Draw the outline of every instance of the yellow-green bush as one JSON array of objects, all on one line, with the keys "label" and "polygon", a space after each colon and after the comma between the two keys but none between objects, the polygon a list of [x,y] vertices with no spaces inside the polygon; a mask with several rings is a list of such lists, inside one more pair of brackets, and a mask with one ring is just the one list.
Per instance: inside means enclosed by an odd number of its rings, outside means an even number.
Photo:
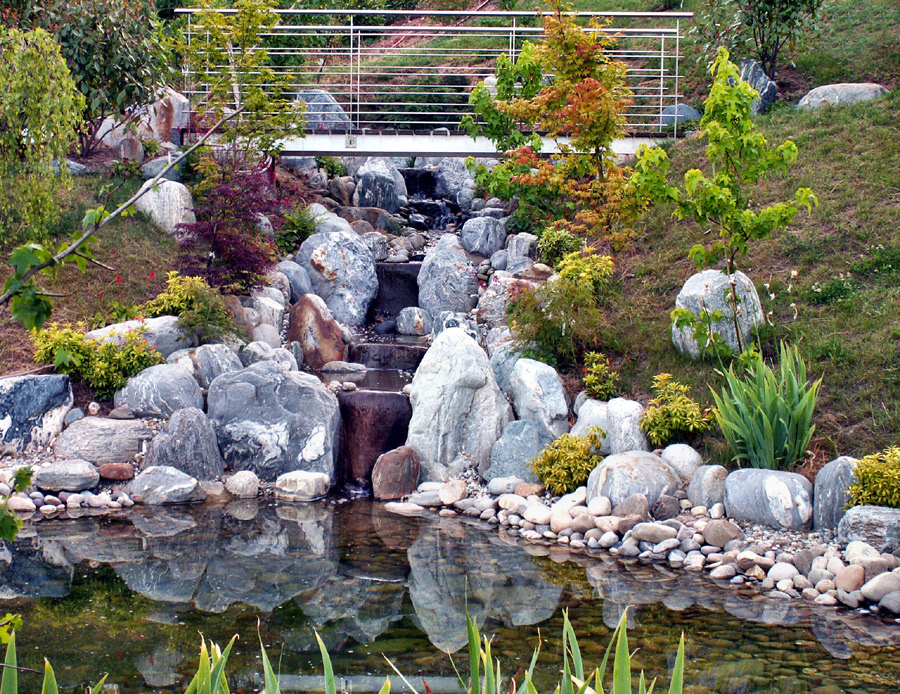
[{"label": "yellow-green bush", "polygon": [[869,455],[858,462],[856,469],[856,481],[852,483],[849,489],[851,500],[847,507],[859,505],[876,505],[900,508],[900,447],[894,446],[886,449],[880,453]]},{"label": "yellow-green bush", "polygon": [[654,377],[651,389],[655,397],[650,402],[650,406],[641,419],[641,427],[654,446],[660,446],[683,439],[688,439],[711,428],[716,416],[713,409],[702,410],[700,404],[691,398],[689,386],[675,381],[670,374],[662,373]]},{"label": "yellow-green bush", "polygon": [[154,317],[164,315],[177,315],[179,327],[187,333],[195,335],[200,342],[208,342],[236,330],[230,314],[219,291],[208,284],[202,277],[181,275],[173,270],[167,274],[167,288],[155,298],[138,307],[138,312],[148,317]]},{"label": "yellow-green bush", "polygon": [[602,457],[594,452],[599,449],[606,434],[600,428],[592,427],[587,436],[575,436],[564,434],[549,445],[530,463],[535,474],[543,485],[554,494],[563,494],[571,492],[586,482],[591,472],[602,461]]},{"label": "yellow-green bush", "polygon": [[585,356],[585,374],[583,379],[585,390],[589,397],[600,400],[608,400],[616,396],[619,392],[619,374],[611,369],[611,364],[608,358],[601,354],[594,352],[587,352]]}]

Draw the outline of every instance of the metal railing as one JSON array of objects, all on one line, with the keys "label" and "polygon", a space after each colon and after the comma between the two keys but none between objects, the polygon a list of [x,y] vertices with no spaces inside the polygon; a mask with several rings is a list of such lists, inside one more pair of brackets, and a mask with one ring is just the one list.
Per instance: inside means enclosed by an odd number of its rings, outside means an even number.
[{"label": "metal railing", "polygon": [[[455,131],[462,117],[473,112],[467,99],[475,85],[493,75],[497,58],[503,53],[515,61],[525,42],[540,43],[544,32],[536,13],[492,11],[469,12],[378,10],[278,10],[279,24],[262,34],[273,70],[290,78],[296,97],[308,102],[307,129],[333,131],[429,131],[443,126]],[[617,40],[608,55],[625,63],[633,103],[625,114],[628,132],[634,135],[658,134],[671,129],[664,114],[667,107],[677,107],[680,99],[681,22],[693,15],[688,12],[575,12],[568,14],[591,31],[598,31]],[[198,10],[180,9],[176,12],[187,16],[186,37],[191,46],[201,50],[207,35],[194,16]],[[203,75],[193,74],[185,68],[186,91],[193,103],[207,93]],[[341,108],[330,105],[320,91],[327,91]],[[607,23],[599,27],[590,27],[592,19]]]}]

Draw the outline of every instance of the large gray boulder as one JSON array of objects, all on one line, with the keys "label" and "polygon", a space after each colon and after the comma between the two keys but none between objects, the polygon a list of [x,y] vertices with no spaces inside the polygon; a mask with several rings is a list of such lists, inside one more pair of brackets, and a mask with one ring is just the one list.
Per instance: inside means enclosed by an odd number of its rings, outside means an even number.
[{"label": "large gray boulder", "polygon": [[568,432],[568,400],[561,380],[555,369],[545,363],[523,357],[515,363],[510,376],[510,388],[512,395],[512,404],[518,419],[531,421],[538,425],[549,438],[554,439]]},{"label": "large gray boulder", "polygon": [[53,492],[66,491],[78,492],[96,487],[100,478],[98,469],[92,464],[84,460],[64,460],[51,463],[50,466],[35,468],[32,480],[33,484],[41,490]]},{"label": "large gray boulder", "polygon": [[433,248],[428,251],[422,263],[417,279],[419,290],[419,306],[429,312],[432,317],[437,317],[441,311],[467,312],[475,305],[479,289],[474,266],[469,261],[457,237],[451,234],[445,234]]},{"label": "large gray boulder", "polygon": [[232,348],[224,344],[210,344],[201,346],[195,349],[173,353],[167,360],[169,364],[177,364],[191,372],[201,388],[206,389],[214,379],[223,373],[239,370],[243,368],[241,360]]},{"label": "large gray boulder", "polygon": [[189,190],[181,183],[169,180],[161,180],[154,186],[152,181],[148,180],[140,189],[145,193],[133,204],[136,210],[148,215],[155,226],[170,235],[174,235],[179,225],[196,223],[196,219],[193,209],[193,201]]},{"label": "large gray boulder", "polygon": [[861,541],[867,543],[880,552],[897,554],[900,549],[900,509],[878,506],[855,506],[846,511],[838,526],[837,540],[842,547],[854,541]]},{"label": "large gray boulder", "polygon": [[644,411],[641,403],[623,398],[614,398],[607,403],[607,436],[610,453],[615,454],[632,451],[646,451],[650,449],[646,436],[642,430],[640,424]]},{"label": "large gray boulder", "polygon": [[309,374],[288,370],[273,361],[261,361],[238,372],[223,374],[211,384],[208,396],[208,414],[213,423],[224,459],[233,470],[253,470],[263,481],[273,481],[282,474],[298,470],[326,473],[334,484],[340,417],[337,399],[317,378]]},{"label": "large gray boulder", "polygon": [[748,84],[759,93],[759,98],[753,101],[750,112],[754,115],[764,114],[776,100],[778,95],[778,85],[767,76],[760,65],[754,60],[743,60],[740,64],[740,79]]},{"label": "large gray boulder", "polygon": [[644,451],[632,451],[612,455],[605,458],[590,474],[587,485],[587,503],[597,497],[603,496],[608,498],[614,507],[635,494],[645,495],[651,509],[662,494],[671,494],[682,486],[677,474],[657,455]]},{"label": "large gray boulder", "polygon": [[803,110],[817,109],[827,105],[839,105],[871,100],[882,96],[887,93],[887,89],[879,84],[871,83],[840,83],[842,84],[824,85],[813,89],[802,98],[796,108]]},{"label": "large gray boulder", "polygon": [[499,220],[489,217],[469,218],[463,225],[461,233],[461,245],[468,252],[484,257],[490,257],[494,253],[504,248],[506,237],[505,226]]},{"label": "large gray boulder", "polygon": [[516,477],[527,482],[538,482],[530,464],[552,440],[543,426],[531,421],[516,420],[510,422],[504,427],[501,437],[496,441],[491,450],[490,465],[483,477],[487,480],[508,477]]},{"label": "large gray boulder", "polygon": [[378,290],[374,256],[364,241],[355,232],[316,233],[303,243],[296,257],[296,262],[307,270],[316,294],[322,298],[337,321],[348,325],[357,326],[365,323],[367,311]]},{"label": "large gray boulder", "polygon": [[173,467],[199,480],[213,480],[221,477],[224,472],[223,460],[220,453],[214,428],[202,410],[194,408],[186,408],[175,412],[167,424],[165,430],[152,439],[145,461],[148,467],[157,466],[166,466]]},{"label": "large gray boulder", "polygon": [[181,471],[171,467],[157,466],[147,468],[136,477],[128,486],[128,493],[134,500],[147,505],[180,504],[197,502],[205,500],[206,493],[197,480]]},{"label": "large gray boulder", "polygon": [[740,469],[729,474],[725,483],[724,503],[728,517],[777,528],[805,529],[810,526],[812,518],[812,486],[806,478],[798,474],[775,470],[753,469]]},{"label": "large gray boulder", "polygon": [[411,385],[410,400],[412,412],[406,445],[414,449],[419,456],[423,480],[445,480],[458,473],[469,462],[476,463],[481,474],[488,468],[492,448],[511,416],[511,408],[497,385],[492,368],[484,351],[461,328],[448,328],[438,336],[419,365]]},{"label": "large gray boulder", "polygon": [[143,442],[148,441],[153,437],[153,430],[141,420],[119,420],[90,416],[71,423],[60,435],[53,446],[57,459],[82,459],[99,466],[108,463],[131,462],[137,453],[141,452]]},{"label": "large gray boulder", "polygon": [[702,465],[694,471],[687,489],[688,500],[695,506],[703,506],[710,507],[715,504],[722,502],[724,498],[725,482],[729,472],[721,465]]},{"label": "large gray boulder", "polygon": [[303,294],[313,293],[312,283],[308,273],[302,266],[293,261],[288,260],[284,260],[275,265],[275,269],[285,275],[289,281],[291,294],[290,301],[293,303],[297,302]]},{"label": "large gray boulder", "polygon": [[455,202],[468,201],[468,205],[459,205],[466,211],[471,205],[471,196],[475,188],[474,178],[462,159],[455,157],[446,157],[440,159],[437,165],[435,177],[436,182],[434,194],[438,197],[445,197]]},{"label": "large gray boulder", "polygon": [[407,199],[407,190],[404,178],[391,160],[383,157],[371,157],[356,171],[356,186],[353,198],[353,204],[357,207],[373,207],[382,209],[395,214]]},{"label": "large gray boulder", "polygon": [[[687,310],[700,319],[719,310],[724,317],[721,321],[710,321],[711,332],[720,334],[734,352],[741,351],[735,324],[732,303],[727,297],[732,289],[730,277],[719,270],[706,270],[690,277],[676,298],[676,308]],[[752,329],[764,322],[764,316],[758,294],[753,284],[746,275],[738,271],[734,276],[738,313],[737,322],[740,329],[742,345],[746,346],[750,342]],[[689,327],[680,328],[672,324],[672,339],[677,351],[699,360],[702,350],[693,337],[693,329]]]},{"label": "large gray boulder", "polygon": [[297,100],[303,102],[305,106],[305,128],[312,130],[345,130],[351,128],[351,122],[340,103],[328,91],[317,89],[301,90],[297,95]]},{"label": "large gray boulder", "polygon": [[46,444],[62,431],[65,419],[73,404],[73,395],[68,375],[28,375],[0,379],[0,455],[14,455],[25,451],[29,446]]},{"label": "large gray boulder", "polygon": [[856,479],[856,471],[857,460],[847,456],[842,456],[825,465],[816,475],[814,486],[813,505],[813,526],[816,530],[827,529],[836,529],[842,518],[850,499],[848,491],[850,486]]},{"label": "large gray boulder", "polygon": [[190,407],[203,409],[203,394],[191,371],[183,366],[175,364],[161,364],[148,368],[129,379],[125,387],[115,393],[114,402],[116,407],[128,407],[137,417],[156,417],[167,418],[177,410]]},{"label": "large gray boulder", "polygon": [[178,318],[174,316],[160,316],[155,318],[127,321],[110,325],[103,328],[90,331],[85,335],[86,339],[94,340],[103,343],[112,342],[120,347],[124,344],[126,333],[139,331],[143,339],[157,350],[163,358],[167,358],[173,353],[179,350],[191,348],[197,345],[195,336],[187,335],[178,325]]}]

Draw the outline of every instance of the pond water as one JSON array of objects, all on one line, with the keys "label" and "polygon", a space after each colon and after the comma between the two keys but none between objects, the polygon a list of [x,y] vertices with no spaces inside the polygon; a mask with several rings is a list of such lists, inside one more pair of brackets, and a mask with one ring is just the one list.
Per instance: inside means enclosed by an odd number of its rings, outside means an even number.
[{"label": "pond water", "polygon": [[[27,525],[14,546],[0,553],[0,610],[20,612],[26,627],[18,634],[19,664],[38,668],[44,655],[52,661],[62,688],[72,690],[107,673],[119,692],[182,691],[195,666],[200,633],[224,646],[234,633],[241,635],[228,665],[234,692],[251,692],[260,686],[257,626],[287,692],[319,688],[321,665],[312,630],[321,633],[346,692],[375,692],[390,671],[386,656],[418,687],[424,677],[434,694],[457,691],[449,652],[464,672],[465,606],[486,632],[494,635],[494,650],[508,674],[527,664],[540,639],[541,691],[548,690],[559,672],[562,613],[567,608],[589,666],[598,665],[614,626],[626,605],[632,605],[629,636],[638,666],[667,685],[679,633],[687,634],[687,692],[755,693],[876,694],[900,689],[900,623],[758,596],[748,589],[716,585],[704,576],[568,553],[561,547],[524,546],[484,524],[456,519],[397,517],[370,500],[328,501],[305,505],[280,505],[252,500],[227,505],[135,510],[117,519],[92,517]],[[22,675],[23,691],[37,691],[35,675]],[[395,692],[405,688],[394,677]]]}]

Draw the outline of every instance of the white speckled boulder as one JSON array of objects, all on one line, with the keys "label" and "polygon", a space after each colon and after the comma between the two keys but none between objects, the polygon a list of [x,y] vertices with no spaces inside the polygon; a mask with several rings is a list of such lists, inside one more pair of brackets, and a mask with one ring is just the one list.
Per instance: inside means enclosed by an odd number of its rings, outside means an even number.
[{"label": "white speckled boulder", "polygon": [[774,470],[754,469],[743,469],[732,472],[726,479],[725,485],[724,503],[729,517],[778,528],[795,529],[805,529],[810,527],[812,516],[812,486],[806,478],[798,474]]}]

